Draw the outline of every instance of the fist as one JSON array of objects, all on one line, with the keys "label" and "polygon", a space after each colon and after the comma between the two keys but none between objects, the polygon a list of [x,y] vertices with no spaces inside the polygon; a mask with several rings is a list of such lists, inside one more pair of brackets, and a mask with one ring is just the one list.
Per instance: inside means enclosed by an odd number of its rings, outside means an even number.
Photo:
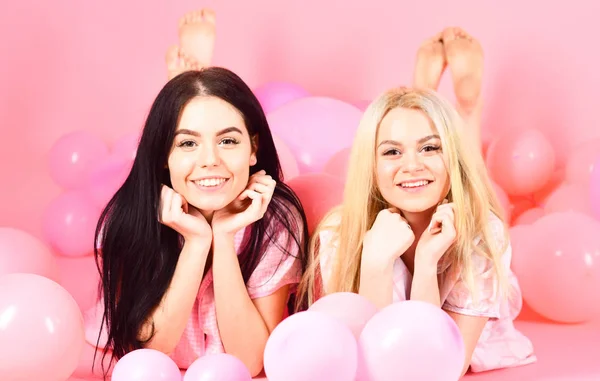
[{"label": "fist", "polygon": [[363,243],[363,260],[388,263],[392,263],[403,254],[414,242],[415,236],[408,222],[404,219],[396,208],[389,208],[379,212],[371,228],[366,234]]}]

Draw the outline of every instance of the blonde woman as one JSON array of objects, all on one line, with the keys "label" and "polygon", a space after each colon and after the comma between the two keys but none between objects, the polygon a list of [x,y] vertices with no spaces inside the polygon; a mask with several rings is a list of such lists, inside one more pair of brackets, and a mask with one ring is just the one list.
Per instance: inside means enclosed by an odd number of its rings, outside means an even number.
[{"label": "blonde woman", "polygon": [[386,92],[370,105],[362,118],[351,153],[343,204],[325,217],[315,233],[311,247],[313,261],[301,284],[302,295],[312,303],[319,295],[337,292],[354,292],[364,296],[380,308],[402,300],[418,300],[431,303],[445,310],[457,324],[464,340],[466,352],[463,374],[470,368],[476,372],[531,363],[536,361],[531,342],[514,328],[513,321],[520,311],[522,300],[517,280],[510,269],[511,248],[500,205],[491,186],[479,148],[473,146],[473,124],[465,121],[456,109],[433,91],[423,86],[419,89],[399,88]]}]

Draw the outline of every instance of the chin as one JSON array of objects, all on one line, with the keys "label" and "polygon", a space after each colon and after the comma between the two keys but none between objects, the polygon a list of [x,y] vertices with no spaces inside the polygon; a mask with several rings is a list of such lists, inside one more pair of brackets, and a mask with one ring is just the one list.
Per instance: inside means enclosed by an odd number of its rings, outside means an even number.
[{"label": "chin", "polygon": [[436,206],[436,204],[426,203],[428,204],[406,203],[397,203],[399,204],[395,205],[397,208],[404,212],[411,213],[420,213],[425,212],[430,210]]},{"label": "chin", "polygon": [[211,211],[216,211],[224,208],[232,202],[233,198],[230,200],[223,197],[217,197],[211,198],[204,197],[200,200],[188,200],[188,203],[198,210],[210,212]]}]

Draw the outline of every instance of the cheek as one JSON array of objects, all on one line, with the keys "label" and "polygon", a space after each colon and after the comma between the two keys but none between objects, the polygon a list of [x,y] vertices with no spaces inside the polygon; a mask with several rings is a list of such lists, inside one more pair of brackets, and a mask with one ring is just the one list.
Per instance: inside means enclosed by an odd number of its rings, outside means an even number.
[{"label": "cheek", "polygon": [[435,177],[438,183],[438,186],[446,188],[449,187],[449,181],[450,181],[446,163],[441,156],[437,156],[429,159],[427,163],[427,166],[432,173]]},{"label": "cheek", "polygon": [[169,171],[171,176],[171,180],[172,184],[184,182],[187,176],[191,174],[195,165],[195,160],[191,155],[177,154],[172,154],[169,158],[168,163]]},{"label": "cheek", "polygon": [[399,169],[399,165],[396,161],[382,160],[377,163],[377,182],[380,187],[388,187],[394,185],[394,180]]}]

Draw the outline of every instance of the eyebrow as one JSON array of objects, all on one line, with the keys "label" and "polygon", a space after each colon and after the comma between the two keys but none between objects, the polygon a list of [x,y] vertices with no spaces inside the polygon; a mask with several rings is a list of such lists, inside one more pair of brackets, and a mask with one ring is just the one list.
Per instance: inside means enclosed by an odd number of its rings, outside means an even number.
[{"label": "eyebrow", "polygon": [[[419,139],[416,143],[421,144],[427,141],[435,138],[436,139],[440,139],[440,136],[436,134],[432,134],[434,135],[429,135]],[[403,146],[400,142],[393,140],[383,140],[377,147],[387,144],[399,146]]]},{"label": "eyebrow", "polygon": [[[232,132],[236,132],[240,134],[243,134],[241,130],[239,128],[235,127],[228,127],[226,128],[221,130],[217,132],[217,136],[223,135]],[[175,136],[182,134],[190,135],[199,137],[200,135],[197,131],[186,129],[180,129],[175,132]]]}]

